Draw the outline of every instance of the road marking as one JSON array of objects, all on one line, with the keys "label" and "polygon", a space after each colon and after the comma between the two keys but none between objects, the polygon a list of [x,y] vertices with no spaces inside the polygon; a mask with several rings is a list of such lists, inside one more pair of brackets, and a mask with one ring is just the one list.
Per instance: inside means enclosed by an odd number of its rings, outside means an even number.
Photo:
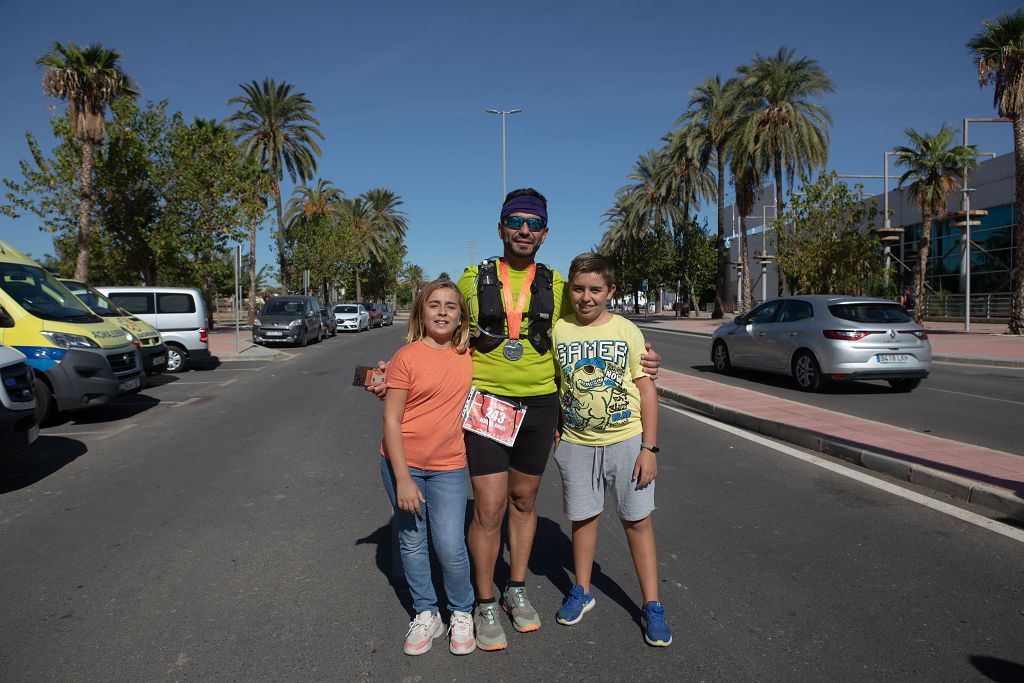
[{"label": "road marking", "polygon": [[954,394],[968,397],[977,398],[1013,404],[1020,405],[1024,405],[1024,402],[1005,399],[996,398],[982,395],[978,395],[948,390],[925,386],[924,389],[928,390]]},{"label": "road marking", "polygon": [[200,401],[202,397],[193,397],[176,403],[176,405],[170,406],[174,408],[179,408]]},{"label": "road marking", "polygon": [[[206,381],[190,381],[186,382],[181,380],[174,382],[167,382],[158,386],[186,386],[196,384],[221,384],[222,380]],[[237,381],[235,380],[229,380],[232,381]]]},{"label": "road marking", "polygon": [[136,426],[136,423],[129,423],[119,428],[108,432],[107,432],[97,438],[97,440],[104,440],[106,439],[124,432]]},{"label": "road marking", "polygon": [[790,456],[848,478],[852,479],[939,512],[1005,536],[1013,540],[1024,543],[1024,530],[1015,528],[904,488],[864,473],[800,451],[730,425],[718,422],[708,417],[661,402],[658,403],[665,408],[753,442],[763,445]]},{"label": "road marking", "polygon": [[229,380],[225,381],[218,386],[222,386],[220,387],[226,386],[232,383],[237,381],[237,377]]}]

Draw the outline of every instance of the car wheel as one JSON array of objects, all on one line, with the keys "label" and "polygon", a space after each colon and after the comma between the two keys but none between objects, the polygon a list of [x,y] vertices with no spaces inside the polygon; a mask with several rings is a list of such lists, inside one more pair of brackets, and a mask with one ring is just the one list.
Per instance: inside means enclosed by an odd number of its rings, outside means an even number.
[{"label": "car wheel", "polygon": [[800,351],[794,359],[792,369],[794,379],[801,390],[814,393],[822,391],[827,384],[827,380],[821,371],[820,366],[813,354],[808,351]]},{"label": "car wheel", "polygon": [[308,333],[308,329],[304,328],[302,332],[301,340],[300,340],[298,345],[301,347],[306,347],[309,342]]},{"label": "car wheel", "polygon": [[318,327],[316,338],[315,337],[314,343],[318,344],[322,341],[323,337],[323,333],[322,328]]},{"label": "car wheel", "polygon": [[187,355],[183,348],[173,345],[168,345],[166,371],[172,373],[178,373],[184,371],[187,365]]},{"label": "car wheel", "polygon": [[732,367],[731,362],[726,344],[721,341],[716,341],[713,346],[712,353],[712,361],[716,370],[721,373],[728,373],[732,371]]},{"label": "car wheel", "polygon": [[887,380],[893,391],[900,393],[909,393],[918,387],[921,382],[921,378],[902,378],[900,379],[893,379]]},{"label": "car wheel", "polygon": [[35,381],[36,391],[35,395],[36,401],[35,417],[39,425],[43,426],[49,423],[55,415],[56,411],[52,391],[46,381],[37,376]]}]

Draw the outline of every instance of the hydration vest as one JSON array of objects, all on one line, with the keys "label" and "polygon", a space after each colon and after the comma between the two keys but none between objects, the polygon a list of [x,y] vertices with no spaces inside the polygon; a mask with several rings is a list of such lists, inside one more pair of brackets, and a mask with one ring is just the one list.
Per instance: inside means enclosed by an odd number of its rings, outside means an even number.
[{"label": "hydration vest", "polygon": [[[478,309],[476,334],[471,340],[471,347],[486,353],[498,348],[508,337],[506,331],[506,316],[502,296],[502,287],[498,275],[498,257],[493,257],[482,262],[479,267],[477,279],[477,295]],[[529,322],[527,339],[539,355],[551,349],[550,331],[555,304],[554,300],[552,271],[543,264],[537,262],[535,277],[530,289],[531,293],[530,303],[526,318]]]}]

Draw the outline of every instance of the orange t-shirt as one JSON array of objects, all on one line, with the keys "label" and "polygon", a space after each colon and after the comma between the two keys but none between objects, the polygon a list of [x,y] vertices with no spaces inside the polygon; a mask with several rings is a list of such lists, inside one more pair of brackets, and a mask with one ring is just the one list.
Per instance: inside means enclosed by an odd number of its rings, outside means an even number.
[{"label": "orange t-shirt", "polygon": [[[401,428],[405,457],[410,468],[438,471],[458,469],[467,466],[461,413],[472,383],[472,363],[470,351],[460,354],[452,348],[434,349],[421,340],[407,345],[398,350],[388,366],[387,383],[389,388],[408,390]],[[386,446],[382,440],[381,453],[388,458]]]}]

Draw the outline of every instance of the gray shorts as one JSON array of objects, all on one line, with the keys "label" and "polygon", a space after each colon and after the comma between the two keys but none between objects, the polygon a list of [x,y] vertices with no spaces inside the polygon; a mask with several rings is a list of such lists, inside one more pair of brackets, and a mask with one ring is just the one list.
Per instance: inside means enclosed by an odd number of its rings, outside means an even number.
[{"label": "gray shorts", "polygon": [[638,521],[650,515],[655,508],[654,503],[655,482],[641,490],[636,490],[636,482],[630,480],[639,452],[642,437],[638,435],[623,441],[605,446],[588,446],[561,440],[554,454],[554,458],[562,477],[563,507],[566,516],[573,521],[581,521],[596,516],[603,511],[606,490],[611,490],[615,495],[618,518],[628,521]]}]

